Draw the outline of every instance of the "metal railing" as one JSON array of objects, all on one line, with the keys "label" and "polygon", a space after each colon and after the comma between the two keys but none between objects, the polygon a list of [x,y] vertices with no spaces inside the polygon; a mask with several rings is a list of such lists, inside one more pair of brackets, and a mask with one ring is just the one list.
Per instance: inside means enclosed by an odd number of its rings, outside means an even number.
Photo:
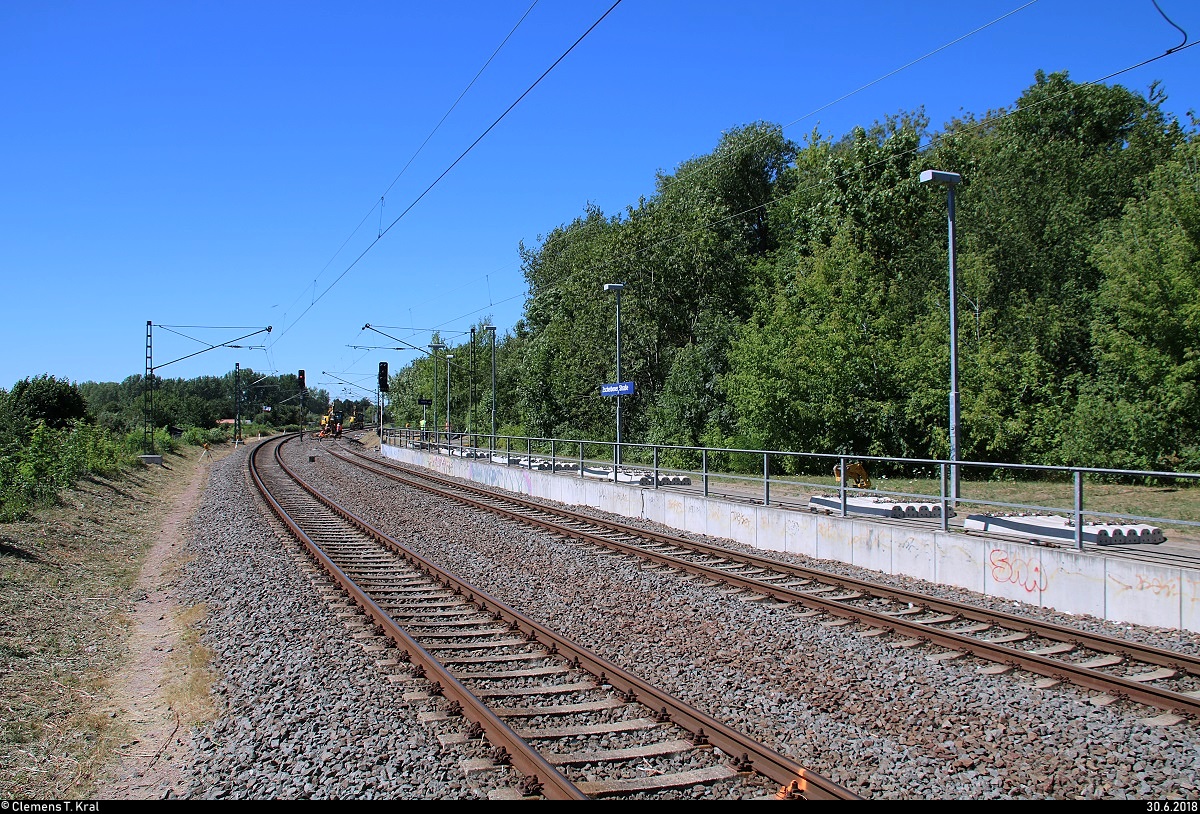
[{"label": "metal railing", "polygon": [[[694,485],[696,479],[704,496],[711,496],[715,487],[726,490],[721,496],[746,499],[764,505],[786,505],[788,496],[798,497],[813,490],[836,495],[840,517],[851,513],[851,501],[865,497],[920,504],[929,508],[928,517],[938,519],[942,531],[948,530],[952,512],[962,504],[1023,513],[1066,514],[1076,548],[1083,548],[1085,526],[1091,523],[1164,525],[1185,528],[1200,528],[1200,519],[1092,509],[1085,510],[1085,491],[1100,494],[1106,484],[1168,483],[1188,487],[1200,486],[1200,473],[1191,473],[950,460],[630,443],[605,441],[423,431],[406,428],[384,428],[380,434],[384,443],[441,451],[469,458],[485,458],[502,465],[563,471],[642,486]],[[1069,491],[1069,497],[1052,505],[1015,499],[1002,500],[984,495],[987,485],[1016,484]],[[859,462],[882,474],[866,486],[849,483],[848,467]],[[980,494],[952,496],[949,479],[956,465],[962,483]],[[886,488],[899,479],[910,484],[925,484],[931,492]],[[806,479],[822,471],[835,473],[832,482]],[[1019,494],[1039,491],[1035,488],[1016,489]]]}]

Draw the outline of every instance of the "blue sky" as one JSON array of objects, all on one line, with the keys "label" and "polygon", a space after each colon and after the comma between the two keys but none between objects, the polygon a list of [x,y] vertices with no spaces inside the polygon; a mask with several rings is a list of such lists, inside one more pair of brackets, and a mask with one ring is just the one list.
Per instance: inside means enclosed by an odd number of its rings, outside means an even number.
[{"label": "blue sky", "polygon": [[[5,295],[0,326],[0,388],[42,372],[75,381],[119,381],[144,372],[146,322],[154,323],[154,362],[164,378],[224,375],[237,364],[262,372],[307,371],[308,385],[361,397],[344,380],[372,390],[379,360],[401,367],[418,354],[372,349],[396,344],[364,324],[423,348],[435,328],[451,341],[488,317],[504,333],[521,317],[526,291],[518,250],[596,205],[610,217],[654,192],[655,173],[712,150],[725,130],[762,120],[780,124],[798,142],[815,129],[833,138],[892,114],[924,108],[935,129],[956,115],[1010,106],[1038,71],[1068,71],[1073,81],[1096,81],[1181,45],[1200,39],[1200,3],[1177,0],[1153,0],[1001,0],[831,3],[644,0],[612,0],[461,0],[455,3],[364,2],[70,2],[0,3],[0,156],[0,277]],[[1141,92],[1161,79],[1174,115],[1200,109],[1200,48],[1190,48],[1108,80]],[[238,349],[217,347],[270,325]]]}]

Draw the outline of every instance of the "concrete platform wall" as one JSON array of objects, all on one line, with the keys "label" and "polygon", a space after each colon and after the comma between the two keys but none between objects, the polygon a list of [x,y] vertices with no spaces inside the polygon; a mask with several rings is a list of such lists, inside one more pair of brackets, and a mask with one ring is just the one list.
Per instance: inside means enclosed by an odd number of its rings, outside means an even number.
[{"label": "concrete platform wall", "polygon": [[763,550],[794,553],[959,587],[985,594],[1071,613],[1148,626],[1200,631],[1200,570],[1136,562],[1072,548],[1046,548],[956,532],[950,533],[848,517],[830,516],[734,502],[645,487],[615,484],[567,474],[500,466],[482,461],[384,445],[383,456],[519,494],[650,520],[674,528],[732,540]]}]

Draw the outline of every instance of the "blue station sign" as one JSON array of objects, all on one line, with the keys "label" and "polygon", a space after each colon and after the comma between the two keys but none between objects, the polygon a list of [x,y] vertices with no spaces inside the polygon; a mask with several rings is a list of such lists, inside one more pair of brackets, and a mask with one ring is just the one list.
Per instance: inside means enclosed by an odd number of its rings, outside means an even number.
[{"label": "blue station sign", "polygon": [[620,382],[622,383],[602,384],[600,387],[600,392],[602,396],[611,396],[632,395],[635,390],[634,382]]}]

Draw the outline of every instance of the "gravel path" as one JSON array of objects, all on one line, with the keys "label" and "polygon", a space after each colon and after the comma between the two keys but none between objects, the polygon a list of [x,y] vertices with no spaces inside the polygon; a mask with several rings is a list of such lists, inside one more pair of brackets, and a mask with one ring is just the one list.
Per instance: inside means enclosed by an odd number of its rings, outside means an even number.
[{"label": "gravel path", "polygon": [[[897,648],[885,638],[867,638],[691,584],[674,573],[646,571],[625,558],[592,554],[566,542],[403,488],[358,476],[327,455],[295,450],[288,462],[412,549],[629,670],[659,683],[682,700],[765,742],[865,797],[879,799],[1197,799],[1200,731],[1193,722],[1155,728],[1143,720],[1155,712],[1123,701],[1096,707],[1086,692],[1065,686],[1036,690],[1027,675],[981,676],[971,660],[933,663],[922,649]],[[244,453],[218,463],[196,522],[195,559],[186,572],[187,594],[210,607],[204,643],[214,651],[220,719],[197,734],[189,797],[467,799],[480,795],[464,780],[458,756],[440,746],[392,691],[380,686],[375,662],[353,643],[288,552],[294,548],[264,527],[246,483]],[[1084,620],[1090,628],[1200,653],[1200,638],[1185,634]],[[1066,616],[1003,602],[1004,609],[1061,622]],[[941,595],[984,603],[983,597],[943,587]],[[820,563],[842,573],[865,577],[861,569]],[[932,588],[912,580],[897,580],[907,587]],[[803,558],[778,554],[781,559],[813,565]]]}]

